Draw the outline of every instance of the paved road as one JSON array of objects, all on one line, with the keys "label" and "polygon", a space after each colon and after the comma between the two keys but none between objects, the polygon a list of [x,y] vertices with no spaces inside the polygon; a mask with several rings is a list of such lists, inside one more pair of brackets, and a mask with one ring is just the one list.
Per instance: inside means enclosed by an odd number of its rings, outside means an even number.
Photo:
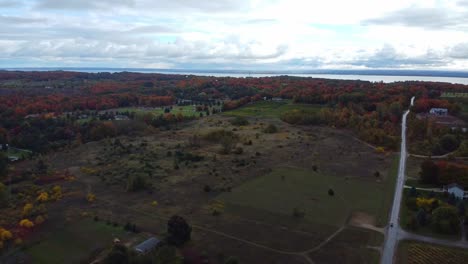
[{"label": "paved road", "polygon": [[[415,187],[416,190],[427,191],[431,191],[441,193],[445,192],[445,190],[441,188],[427,188]],[[405,189],[410,189],[414,187],[415,186],[405,185],[404,186]]]},{"label": "paved road", "polygon": [[[402,192],[404,187],[405,175],[406,161],[407,157],[406,138],[406,126],[407,116],[409,113],[408,109],[403,115],[402,119],[401,140],[401,150],[399,167],[397,180],[394,198],[390,218],[390,223],[386,233],[384,244],[382,257],[381,262],[383,264],[389,264],[393,263],[393,259],[395,254],[395,250],[398,242],[399,219],[400,206],[402,197]],[[414,96],[411,100],[411,106],[414,102]]]}]

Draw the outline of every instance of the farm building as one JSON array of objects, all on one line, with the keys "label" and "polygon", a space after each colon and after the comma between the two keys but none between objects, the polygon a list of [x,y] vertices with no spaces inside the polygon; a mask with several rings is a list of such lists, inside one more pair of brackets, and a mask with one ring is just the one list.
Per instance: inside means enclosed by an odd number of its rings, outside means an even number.
[{"label": "farm building", "polygon": [[445,108],[434,108],[430,109],[430,114],[433,115],[446,116],[448,114],[448,110]]},{"label": "farm building", "polygon": [[465,198],[464,197],[464,191],[463,187],[455,183],[445,186],[445,189],[449,194],[453,194],[456,198],[461,199]]},{"label": "farm building", "polygon": [[135,247],[135,251],[139,253],[140,254],[146,254],[150,252],[156,248],[161,242],[160,240],[154,237],[152,237],[139,244]]}]

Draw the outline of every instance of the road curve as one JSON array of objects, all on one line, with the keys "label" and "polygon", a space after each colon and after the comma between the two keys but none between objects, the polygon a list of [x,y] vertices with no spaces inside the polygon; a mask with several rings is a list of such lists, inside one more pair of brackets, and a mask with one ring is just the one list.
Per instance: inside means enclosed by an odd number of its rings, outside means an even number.
[{"label": "road curve", "polygon": [[[399,166],[398,174],[393,203],[391,212],[389,225],[386,232],[382,256],[381,261],[382,264],[392,264],[398,240],[399,220],[399,215],[402,196],[404,185],[407,154],[406,141],[406,128],[407,116],[410,110],[406,110],[402,116],[401,143],[401,150]],[[411,97],[411,106],[413,105],[415,97]]]}]

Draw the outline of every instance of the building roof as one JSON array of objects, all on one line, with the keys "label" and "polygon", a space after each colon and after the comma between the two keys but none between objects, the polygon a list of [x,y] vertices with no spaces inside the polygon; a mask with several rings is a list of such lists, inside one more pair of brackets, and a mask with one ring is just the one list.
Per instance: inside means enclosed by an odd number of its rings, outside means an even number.
[{"label": "building roof", "polygon": [[136,246],[135,249],[136,251],[145,253],[155,248],[161,241],[158,239],[154,237],[152,237],[148,239]]},{"label": "building roof", "polygon": [[446,186],[447,189],[458,188],[462,190],[464,189],[464,188],[456,183],[453,183]]}]

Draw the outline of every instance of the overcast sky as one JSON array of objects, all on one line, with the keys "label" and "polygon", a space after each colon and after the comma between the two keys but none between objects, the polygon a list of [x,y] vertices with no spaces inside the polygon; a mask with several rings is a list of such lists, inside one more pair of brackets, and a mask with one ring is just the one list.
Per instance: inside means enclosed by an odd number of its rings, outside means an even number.
[{"label": "overcast sky", "polygon": [[287,0],[89,0],[0,0],[0,67],[135,67],[191,69],[250,69],[254,70],[354,69],[370,68],[441,69],[468,70],[468,0]]}]

